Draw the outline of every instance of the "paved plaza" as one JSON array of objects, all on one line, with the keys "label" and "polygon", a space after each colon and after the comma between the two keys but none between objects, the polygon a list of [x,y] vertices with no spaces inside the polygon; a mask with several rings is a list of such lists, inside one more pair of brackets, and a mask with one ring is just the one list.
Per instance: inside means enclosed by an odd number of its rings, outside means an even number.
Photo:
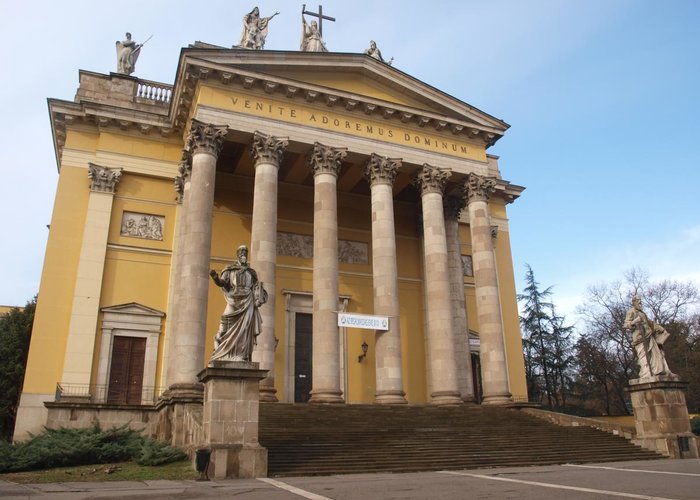
[{"label": "paved plaza", "polygon": [[378,474],[213,481],[208,482],[176,481],[65,483],[20,485],[0,481],[0,496],[1,500],[45,498],[52,500],[94,499],[174,499],[231,498],[249,500],[281,500],[305,498],[314,500],[341,499],[381,500],[388,499],[513,499],[532,500],[546,498],[572,500],[618,498],[686,500],[700,498],[700,459],[660,460],[578,465],[572,464],[565,465],[399,474]]}]

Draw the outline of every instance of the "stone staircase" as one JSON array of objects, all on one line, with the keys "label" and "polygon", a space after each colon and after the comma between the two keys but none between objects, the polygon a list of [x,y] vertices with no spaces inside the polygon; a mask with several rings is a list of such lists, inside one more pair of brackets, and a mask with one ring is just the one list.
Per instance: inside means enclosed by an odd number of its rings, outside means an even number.
[{"label": "stone staircase", "polygon": [[513,409],[473,406],[453,407],[353,405],[311,405],[272,403],[260,403],[259,441],[268,451],[268,471],[270,476],[321,475],[378,472],[408,472],[474,468],[653,459],[664,457],[653,452],[644,450],[617,436],[587,427],[560,427]]}]

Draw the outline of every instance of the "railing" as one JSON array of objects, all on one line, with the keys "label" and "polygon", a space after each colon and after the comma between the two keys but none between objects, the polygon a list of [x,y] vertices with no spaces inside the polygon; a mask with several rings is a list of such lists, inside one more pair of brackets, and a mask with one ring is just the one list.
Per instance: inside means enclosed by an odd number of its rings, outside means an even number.
[{"label": "railing", "polygon": [[160,83],[144,80],[140,80],[137,87],[136,93],[136,97],[140,99],[152,101],[165,104],[169,103],[172,97],[172,86]]},{"label": "railing", "polygon": [[57,384],[56,388],[55,399],[56,402],[84,402],[100,404],[154,404],[166,388],[153,386],[149,387],[142,387],[140,401],[136,402],[127,402],[126,394],[119,395],[115,394],[110,395],[108,385]]}]

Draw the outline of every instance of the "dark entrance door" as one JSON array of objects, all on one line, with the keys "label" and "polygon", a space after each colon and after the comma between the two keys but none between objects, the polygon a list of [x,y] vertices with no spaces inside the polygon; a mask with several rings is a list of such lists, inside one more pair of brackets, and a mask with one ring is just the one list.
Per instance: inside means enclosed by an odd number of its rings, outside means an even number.
[{"label": "dark entrance door", "polygon": [[132,404],[141,404],[146,342],[145,338],[114,336],[107,401],[109,403]]},{"label": "dark entrance door", "polygon": [[294,385],[295,389],[294,403],[305,403],[309,400],[312,383],[312,314],[300,313],[295,313],[295,381]]}]

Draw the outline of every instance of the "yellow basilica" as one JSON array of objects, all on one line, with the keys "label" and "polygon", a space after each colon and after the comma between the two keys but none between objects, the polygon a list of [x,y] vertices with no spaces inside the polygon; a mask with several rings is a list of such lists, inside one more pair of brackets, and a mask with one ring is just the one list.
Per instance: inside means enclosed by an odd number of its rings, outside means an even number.
[{"label": "yellow basilica", "polygon": [[[165,407],[178,416],[177,404],[202,404],[197,374],[207,365],[226,302],[210,275],[235,261],[238,246],[249,246],[249,261],[269,295],[261,307],[262,327],[251,360],[268,373],[260,383],[260,400],[287,403],[483,405],[507,405],[527,399],[527,395],[506,208],[525,189],[502,178],[496,157],[486,152],[505,132],[509,125],[367,54],[230,49],[199,43],[182,50],[173,85],[131,77],[128,72],[101,74],[82,70],[75,100],[48,99],[59,177],[15,437],[21,440],[47,426],[81,426],[96,421],[113,424],[129,422],[156,434]],[[358,328],[338,321],[369,316],[388,320],[380,329]],[[171,435],[194,423],[171,424]]]}]

